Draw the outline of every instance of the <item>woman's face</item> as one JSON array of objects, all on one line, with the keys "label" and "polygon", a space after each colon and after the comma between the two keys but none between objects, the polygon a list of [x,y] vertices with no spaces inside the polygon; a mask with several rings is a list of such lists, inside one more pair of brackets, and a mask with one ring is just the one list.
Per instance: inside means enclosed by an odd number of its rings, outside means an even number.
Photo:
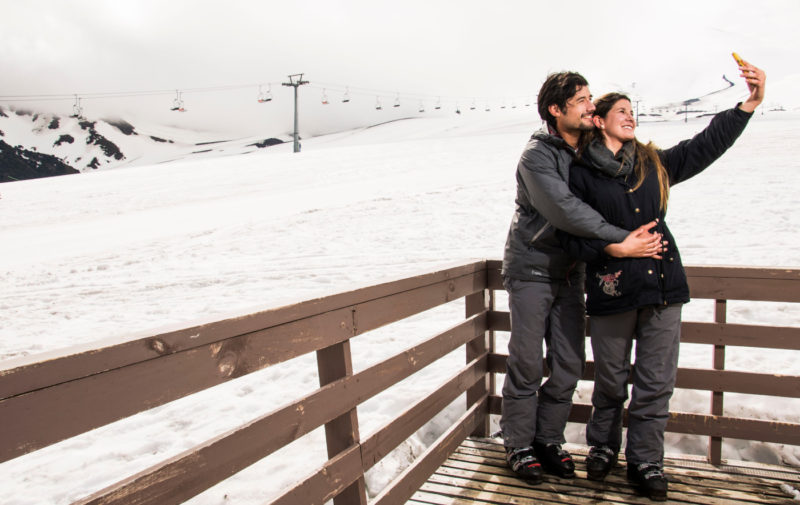
[{"label": "woman's face", "polygon": [[601,129],[604,135],[610,139],[622,143],[635,138],[635,128],[636,126],[630,101],[623,99],[619,99],[611,108],[605,117],[594,116],[595,126]]}]

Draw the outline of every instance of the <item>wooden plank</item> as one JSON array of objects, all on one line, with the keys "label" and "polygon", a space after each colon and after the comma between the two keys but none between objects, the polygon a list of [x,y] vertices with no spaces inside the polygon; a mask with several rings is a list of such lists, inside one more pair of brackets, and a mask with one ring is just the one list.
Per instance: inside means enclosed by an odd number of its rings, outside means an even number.
[{"label": "wooden plank", "polygon": [[691,297],[695,299],[716,299],[782,302],[800,302],[800,283],[795,279],[758,278],[720,277],[707,277],[689,276],[688,280]]},{"label": "wooden plank", "polygon": [[355,335],[359,335],[382,326],[422,312],[429,309],[463,297],[482,289],[486,283],[486,272],[484,270],[453,278],[444,282],[420,287],[374,299],[354,305],[355,329]]},{"label": "wooden plank", "polygon": [[[800,350],[800,328],[756,325],[708,323],[683,321],[681,327],[681,343],[739,346],[761,348]],[[490,331],[510,331],[510,314],[506,311],[491,311],[490,316]]]},{"label": "wooden plank", "polygon": [[[482,290],[466,297],[465,302],[465,316],[469,317],[475,314],[491,310],[493,303],[493,299],[491,291],[487,290]],[[479,356],[484,356],[488,354],[491,338],[490,332],[487,332],[466,344],[466,362],[470,362]],[[490,377],[487,373],[483,380],[477,383],[467,391],[466,400],[467,408],[489,393]],[[486,414],[474,433],[470,434],[473,436],[489,436],[490,422],[488,412]]]},{"label": "wooden plank", "polygon": [[800,281],[800,269],[794,268],[766,267],[728,266],[712,265],[705,265],[701,266],[684,266],[686,273],[689,278],[714,278],[751,279],[768,279],[788,281]]},{"label": "wooden plank", "polygon": [[413,495],[426,479],[447,457],[475,428],[486,408],[486,399],[484,398],[467,410],[451,428],[438,438],[436,442],[430,447],[408,468],[372,501],[372,505],[401,505]]},{"label": "wooden plank", "polygon": [[216,343],[174,353],[33,391],[0,401],[0,417],[3,421],[3,432],[0,441],[0,462],[5,461],[95,428],[225,382],[269,365],[277,360],[345,340],[352,334],[351,315],[347,309],[328,313],[232,339],[224,343]]},{"label": "wooden plank", "polygon": [[800,377],[774,374],[767,374],[720,370],[679,368],[676,384],[676,388],[722,392],[726,392],[796,398],[800,397]]},{"label": "wooden plank", "polygon": [[431,285],[448,284],[451,280],[466,276],[471,278],[475,284],[473,292],[485,288],[485,261],[480,261],[337,294],[267,310],[253,309],[212,322],[205,321],[161,328],[129,335],[122,343],[119,338],[102,340],[79,346],[0,362],[0,400],[34,390],[149,360],[159,356],[184,351],[244,335],[265,330],[340,309],[349,309],[359,304]]},{"label": "wooden plank", "polygon": [[432,419],[434,415],[446,407],[460,395],[485,376],[486,370],[486,356],[479,356],[465,367],[450,380],[434,392],[421,400],[398,416],[397,418],[375,433],[361,444],[364,471],[368,470],[426,423]]},{"label": "wooden plank", "polygon": [[[737,439],[800,445],[800,424],[771,421],[735,418],[719,416],[671,412],[667,427],[668,432],[691,434],[696,435],[729,437]],[[591,405],[587,404],[574,403],[568,421],[585,424],[591,415]],[[501,415],[501,396],[491,395],[489,399],[490,414]],[[627,427],[627,408],[623,420],[623,425]]]},{"label": "wooden plank", "polygon": [[[691,389],[709,391],[716,391],[736,393],[795,398],[800,397],[800,376],[792,376],[709,369],[679,368],[677,372],[676,387],[682,389]],[[505,365],[508,355],[492,354],[489,357],[489,373],[505,373]],[[594,377],[594,362],[587,360],[582,380],[592,381]],[[545,377],[549,374],[545,365]]]},{"label": "wooden plank", "polygon": [[[352,359],[349,340],[316,351],[320,386],[324,386],[353,374]],[[329,459],[334,459],[341,453],[356,445],[360,442],[357,409],[354,408],[325,424],[326,444]],[[338,488],[334,500],[334,505],[367,505],[366,488],[362,470],[355,479],[344,489]],[[331,469],[323,467],[325,478],[329,478]],[[342,481],[344,477],[339,476],[338,481]],[[310,495],[315,494],[310,491],[305,492]],[[328,489],[331,484],[328,480]],[[359,453],[359,463],[361,462]]]},{"label": "wooden plank", "polygon": [[474,338],[486,329],[486,314],[480,314],[423,343],[354,375],[333,382],[295,402],[205,443],[102,490],[79,502],[86,505],[113,504],[126,505],[130,503],[160,505],[177,504],[201,492],[353,408],[399,381],[409,376]]},{"label": "wooden plank", "polygon": [[766,421],[694,414],[671,412],[666,431],[681,433],[712,436],[727,437],[744,440],[780,443],[792,445],[800,445],[800,424],[771,421]]},{"label": "wooden plank", "polygon": [[356,477],[361,475],[361,459],[359,446],[354,445],[327,462],[321,469],[273,501],[270,505],[295,505],[299,504],[316,505],[323,505],[330,500],[344,499],[348,498],[355,501],[342,501],[343,505],[349,503],[356,504],[362,501],[358,498],[345,494],[357,481]]},{"label": "wooden plank", "polygon": [[681,328],[681,343],[689,343],[719,345],[738,346],[761,348],[800,350],[800,328],[794,327],[784,327],[753,325],[692,322],[683,322]]}]

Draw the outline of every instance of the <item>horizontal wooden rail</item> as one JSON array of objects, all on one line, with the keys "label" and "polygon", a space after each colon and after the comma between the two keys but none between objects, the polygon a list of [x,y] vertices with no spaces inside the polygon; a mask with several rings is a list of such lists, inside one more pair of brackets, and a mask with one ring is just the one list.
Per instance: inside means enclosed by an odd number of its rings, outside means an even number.
[{"label": "horizontal wooden rail", "polygon": [[[677,374],[676,388],[687,389],[773,396],[795,398],[800,398],[800,377],[794,376],[721,370],[684,368],[679,368]],[[503,354],[491,354],[489,358],[489,373],[505,373],[507,356]],[[582,380],[592,381],[594,377],[594,361],[587,361]],[[543,359],[543,366],[546,376],[548,373],[546,363]],[[631,383],[630,376],[627,383]]]},{"label": "horizontal wooden rail", "polygon": [[752,325],[721,323],[683,322],[681,328],[681,343],[689,343],[737,346],[794,350],[800,350],[800,327],[783,327]]},{"label": "horizontal wooden rail", "polygon": [[[714,436],[746,440],[786,444],[791,445],[800,445],[800,424],[739,418],[688,413],[671,412],[667,427],[668,432],[707,436]],[[589,421],[592,408],[590,404],[574,403],[569,418],[569,422],[585,424]],[[502,398],[494,394],[489,399],[490,414],[500,415]],[[627,427],[628,422],[627,409],[624,414],[623,426]]]}]

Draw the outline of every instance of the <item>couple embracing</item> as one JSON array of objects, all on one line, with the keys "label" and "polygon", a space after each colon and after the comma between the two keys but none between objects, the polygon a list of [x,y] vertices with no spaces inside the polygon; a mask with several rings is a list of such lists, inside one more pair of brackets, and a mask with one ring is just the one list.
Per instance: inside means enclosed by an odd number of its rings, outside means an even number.
[{"label": "couple embracing", "polygon": [[[652,500],[666,501],[668,484],[663,470],[664,436],[677,368],[682,304],[689,302],[689,289],[676,244],[664,220],[670,187],[706,169],[736,141],[764,96],[765,72],[743,61],[738,66],[751,94],[745,101],[716,115],[702,132],[664,151],[635,139],[636,124],[630,99],[621,93],[609,93],[593,102],[586,79],[573,71],[549,75],[538,95],[538,111],[546,125],[529,140],[518,166],[516,208],[505,247],[502,275],[509,298],[511,333],[500,424],[508,465],[521,478],[533,483],[541,482],[543,471],[568,479],[575,476],[575,465],[569,453],[562,448],[566,423],[572,406],[572,396],[585,364],[585,313],[591,317],[591,341],[595,370],[591,417],[585,434],[590,449],[586,461],[587,478],[602,481],[615,466],[622,443],[623,406],[628,397],[629,374],[632,384],[625,449],[628,479]],[[543,383],[543,357],[551,373]],[[636,360],[631,370],[632,349]]]}]

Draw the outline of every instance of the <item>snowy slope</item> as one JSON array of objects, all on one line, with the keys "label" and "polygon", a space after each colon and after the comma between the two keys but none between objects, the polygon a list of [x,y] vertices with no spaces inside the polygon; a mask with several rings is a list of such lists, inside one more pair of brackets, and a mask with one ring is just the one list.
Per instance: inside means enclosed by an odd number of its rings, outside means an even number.
[{"label": "snowy slope", "polygon": [[[42,353],[76,345],[93,346],[99,340],[120,341],[155,332],[161,327],[245,313],[480,258],[500,258],[513,208],[516,162],[529,135],[538,125],[530,113],[487,121],[468,117],[414,119],[304,140],[304,153],[292,154],[288,144],[241,154],[3,184],[0,188],[0,241],[3,245],[0,267],[0,359],[4,368]],[[260,415],[317,387],[314,358],[310,356],[245,377],[0,465],[0,484],[7,504],[68,503]],[[672,189],[669,221],[686,264],[732,264],[799,267],[800,263],[800,214],[795,194],[800,178],[800,113],[757,114],[737,144],[707,172]],[[192,500],[194,504],[264,503],[325,459],[323,435],[315,432]],[[353,340],[354,366],[359,371],[436,333],[463,317],[463,302],[456,302]],[[463,363],[462,351],[358,408],[362,436],[367,436]],[[366,480],[373,496],[464,409],[459,400],[386,459]],[[800,401],[726,395],[726,414],[800,423]],[[800,308],[785,304],[729,304],[729,322],[800,326]],[[777,371],[800,376],[797,352],[727,351],[727,368]],[[800,464],[800,448],[726,440],[723,457]],[[666,147],[701,130],[709,118],[642,125],[638,136]],[[674,410],[707,412],[708,394],[680,392],[673,401]],[[710,367],[711,353],[704,345],[682,348],[681,366]],[[705,452],[704,439],[670,435],[667,451]],[[711,304],[701,300],[686,307],[685,320],[711,320]],[[569,442],[582,443],[581,426],[568,427]],[[592,389],[583,384],[577,398],[587,403]]]}]

